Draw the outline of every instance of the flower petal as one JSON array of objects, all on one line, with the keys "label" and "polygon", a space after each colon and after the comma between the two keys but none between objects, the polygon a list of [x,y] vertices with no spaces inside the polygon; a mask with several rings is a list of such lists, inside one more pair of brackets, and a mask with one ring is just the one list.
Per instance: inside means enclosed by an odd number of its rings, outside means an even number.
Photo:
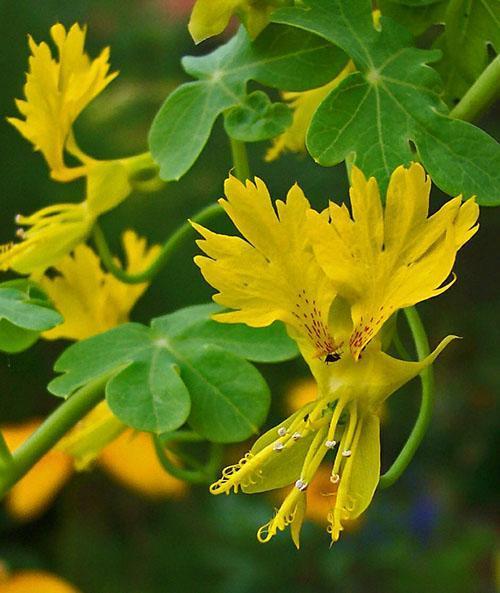
[{"label": "flower petal", "polygon": [[324,217],[311,212],[309,216],[309,232],[316,257],[340,295],[351,303],[354,328],[350,343],[352,353],[356,359],[365,346],[379,331],[386,320],[398,309],[410,306],[443,292],[450,284],[441,286],[452,270],[458,249],[475,233],[478,209],[473,201],[460,205],[460,198],[452,199],[428,219],[430,182],[420,164],[413,163],[409,168],[399,167],[392,174],[388,190],[385,211],[379,205],[377,184],[373,178],[367,181],[359,169],[353,168],[351,194],[352,220],[345,208],[330,204],[331,223]]},{"label": "flower petal", "polygon": [[208,257],[196,257],[195,261],[207,281],[219,291],[213,300],[238,311],[219,314],[215,317],[218,321],[234,323],[243,322],[254,327],[266,326],[277,320],[284,321],[319,354],[335,349],[327,328],[328,313],[334,294],[329,281],[316,262],[307,237],[306,228],[306,214],[310,204],[297,184],[289,191],[286,203],[278,201],[276,214],[265,184],[259,179],[245,184],[230,176],[225,185],[227,199],[220,202],[246,240],[216,234],[196,224],[192,224],[205,238],[197,243]]}]

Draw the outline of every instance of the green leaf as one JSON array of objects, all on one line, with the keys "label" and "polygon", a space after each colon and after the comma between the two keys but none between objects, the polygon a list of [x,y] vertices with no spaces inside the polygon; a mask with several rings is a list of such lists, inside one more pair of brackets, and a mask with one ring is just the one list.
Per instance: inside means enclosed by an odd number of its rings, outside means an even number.
[{"label": "green leaf", "polygon": [[188,307],[171,314],[152,320],[152,327],[161,333],[167,334],[181,342],[189,341],[191,350],[197,350],[204,344],[210,344],[222,348],[250,361],[265,363],[274,363],[292,359],[298,356],[298,350],[294,341],[289,337],[283,324],[275,321],[271,326],[262,328],[252,328],[242,324],[229,324],[212,321],[211,316],[216,313],[223,311],[223,308],[215,304]]},{"label": "green leaf", "polygon": [[486,67],[488,63],[488,44],[491,44],[497,53],[500,51],[500,0],[450,0],[446,16],[446,40],[449,56],[453,58],[456,65],[461,71],[467,81],[472,84]]},{"label": "green leaf", "polygon": [[62,316],[51,307],[45,294],[31,282],[23,279],[11,281],[0,284],[0,350],[10,353],[18,353],[30,347],[38,338],[40,332],[50,329],[63,321]]},{"label": "green leaf", "polygon": [[0,319],[6,319],[18,327],[40,332],[50,329],[62,322],[62,316],[50,307],[47,301],[44,302],[39,299],[34,299],[26,292],[14,288],[6,287],[0,284]]},{"label": "green leaf", "polygon": [[112,410],[119,419],[134,428],[159,434],[180,428],[187,420],[196,431],[206,438],[216,442],[229,442],[241,440],[256,432],[265,418],[269,405],[269,389],[258,371],[244,359],[265,362],[283,360],[294,357],[298,352],[282,326],[277,324],[267,328],[254,330],[245,326],[220,324],[209,318],[221,308],[212,304],[190,307],[153,320],[150,328],[136,323],[126,324],[70,346],[57,361],[54,369],[64,374],[49,383],[49,392],[62,397],[68,397],[80,387],[107,374],[113,374],[106,387],[106,398]]},{"label": "green leaf", "polygon": [[194,430],[214,442],[235,442],[243,440],[258,432],[268,413],[270,402],[270,392],[262,376],[252,365],[234,354],[212,345],[207,345],[201,349],[184,351],[181,347],[179,362],[182,377],[188,388],[192,399],[192,412],[188,421]]},{"label": "green leaf", "polygon": [[[440,2],[442,0],[390,0],[394,3],[405,6],[412,7],[423,7],[431,5],[433,5]],[[385,15],[384,11],[383,14]]]},{"label": "green leaf", "polygon": [[273,138],[284,132],[292,123],[293,117],[290,109],[285,103],[272,103],[267,95],[261,91],[256,91],[244,98],[243,103],[232,108],[226,114],[224,122],[226,133],[233,138],[245,142],[255,142]]},{"label": "green leaf", "polygon": [[10,354],[13,354],[21,352],[32,346],[39,338],[39,332],[24,329],[14,325],[5,319],[1,319],[0,322],[0,351],[6,352]]},{"label": "green leaf", "polygon": [[[306,7],[279,9],[272,18],[317,34],[338,45],[351,56],[359,71],[349,76],[327,96],[314,115],[307,136],[307,148],[317,162],[326,166],[335,165],[350,156],[367,176],[375,176],[384,191],[393,170],[398,166],[419,158],[437,186],[450,195],[476,196],[480,205],[500,204],[500,151],[498,143],[483,131],[467,123],[449,118],[440,94],[442,87],[440,76],[427,65],[439,59],[440,52],[411,48],[412,38],[408,32],[390,19],[382,17],[380,31],[373,26],[370,0],[308,0]],[[415,145],[417,156],[412,150]]]},{"label": "green leaf", "polygon": [[305,34],[293,28],[271,25],[264,30],[253,43],[243,28],[227,43],[210,54],[202,57],[187,57],[182,61],[186,72],[199,80],[181,85],[168,97],[156,116],[150,131],[149,140],[151,152],[160,167],[160,177],[165,180],[176,180],[183,176],[195,162],[207,141],[215,121],[220,114],[236,105],[245,104],[247,83],[251,80],[282,90],[304,90],[322,85],[334,78],[343,67],[347,59],[344,53],[315,35]]},{"label": "green leaf", "polygon": [[[110,408],[115,415],[127,424],[132,425],[137,429],[156,433],[160,433],[177,429],[185,423],[189,415],[191,404],[190,396],[188,390],[180,377],[178,368],[167,351],[158,349],[154,351],[150,359],[146,361],[137,361],[128,366],[108,383],[106,391],[106,397]],[[130,406],[133,401],[135,406]]]},{"label": "green leaf", "polygon": [[445,16],[447,7],[449,0],[435,0],[426,4],[403,4],[395,0],[379,0],[379,6],[382,13],[385,17],[389,17],[401,24],[411,32],[415,36],[419,36],[433,25],[445,22]]}]

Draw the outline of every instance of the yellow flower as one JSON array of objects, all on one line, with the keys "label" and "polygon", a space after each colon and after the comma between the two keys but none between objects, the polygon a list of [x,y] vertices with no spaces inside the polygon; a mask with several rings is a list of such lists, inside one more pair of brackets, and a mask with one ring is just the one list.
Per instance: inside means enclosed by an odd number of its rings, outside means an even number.
[{"label": "yellow flower", "polygon": [[0,593],[80,593],[77,589],[61,578],[44,571],[36,570],[24,570],[10,574],[8,573],[0,575]]},{"label": "yellow flower", "polygon": [[[6,496],[6,507],[9,514],[19,520],[29,520],[39,515],[52,501],[72,473],[72,463],[70,458],[61,452],[52,450],[41,459],[20,481],[15,484]],[[6,425],[1,429],[9,449],[14,452],[41,424],[41,420],[30,420],[23,423]]]},{"label": "yellow flower", "polygon": [[[59,275],[52,274],[33,278],[38,282],[64,318],[64,323],[42,334],[47,339],[57,339],[62,338],[81,340],[112,328],[128,320],[129,313],[137,301],[148,287],[148,283],[134,284],[126,284],[121,282],[112,275],[103,271],[98,257],[91,248],[85,245],[78,245],[71,255],[67,255],[52,267]],[[160,250],[159,246],[147,247],[146,240],[137,236],[135,232],[128,230],[123,233],[122,239],[126,262],[126,270],[130,273],[139,272],[147,267],[157,256]]]},{"label": "yellow flower", "polygon": [[[250,451],[240,462],[224,470],[222,478],[210,488],[214,494],[242,490],[248,493],[265,491],[295,484],[274,518],[259,530],[258,539],[263,543],[290,524],[293,541],[298,547],[300,530],[306,511],[307,489],[324,458],[331,457],[331,482],[336,486],[328,519],[332,540],[337,541],[346,520],[356,519],[368,507],[377,486],[380,472],[379,408],[388,397],[431,363],[454,337],[447,337],[430,356],[420,362],[408,362],[395,359],[382,351],[378,331],[371,332],[359,350],[352,337],[357,331],[356,305],[331,271],[341,267],[343,281],[351,287],[374,260],[347,255],[365,253],[365,247],[380,243],[383,230],[374,215],[382,210],[374,180],[366,182],[360,172],[354,171],[352,192],[356,222],[352,222],[345,207],[333,207],[321,214],[314,214],[300,188],[293,186],[285,202],[277,201],[275,211],[264,183],[258,179],[245,185],[231,177],[225,182],[226,198],[219,201],[244,238],[216,234],[198,225],[193,225],[205,238],[197,242],[206,255],[194,258],[206,280],[219,291],[213,300],[235,310],[213,316],[221,322],[243,322],[254,327],[267,326],[277,319],[285,322],[318,384],[318,396],[281,424],[259,438]],[[393,247],[390,236],[385,237],[386,249],[395,260],[407,262],[408,254],[427,259],[427,277],[415,276],[412,293],[426,297],[419,284],[438,286],[443,280],[443,266],[435,265],[432,256],[435,252],[440,256],[444,246],[453,252],[449,257],[453,264],[457,248],[472,235],[477,213],[473,200],[461,206],[456,198],[443,207],[442,211],[453,215],[436,214],[431,220],[432,231],[425,228],[426,213],[409,235],[399,223],[401,240]],[[399,217],[404,220],[421,207],[414,184],[420,166],[414,165],[409,169],[400,168],[394,172],[390,201],[397,200]],[[328,267],[326,251],[320,250],[325,232],[329,240],[335,231],[342,249],[330,247]],[[392,311],[412,303],[397,300],[392,303]],[[385,290],[387,279],[384,275],[378,288],[379,293]],[[362,195],[365,201],[363,208],[356,202]],[[345,345],[355,343],[352,354]]]},{"label": "yellow flower", "polygon": [[409,168],[399,167],[392,174],[388,189],[385,208],[381,204],[377,183],[373,177],[367,181],[359,169],[353,168],[350,194],[352,217],[345,205],[339,206],[331,201],[327,214],[309,213],[309,232],[316,259],[330,279],[337,292],[351,304],[354,329],[349,341],[352,353],[357,358],[366,345],[379,331],[385,321],[398,309],[410,306],[444,292],[455,280],[443,285],[453,268],[457,252],[476,232],[479,209],[473,198],[462,204],[460,196],[449,201],[435,214],[428,218],[429,198],[431,183],[420,164],[412,164]]},{"label": "yellow flower", "polygon": [[[55,448],[38,462],[10,492],[7,499],[7,508],[12,515],[19,519],[31,519],[43,511],[72,473],[74,468],[81,470],[95,462],[126,487],[148,497],[179,496],[185,493],[185,483],[165,473],[158,460],[149,435],[134,432],[117,419],[104,401],[98,405],[61,439]],[[79,245],[72,256],[68,255],[53,268],[61,275],[46,275],[34,277],[64,317],[64,324],[43,334],[46,339],[64,338],[77,340],[92,336],[127,321],[131,309],[146,289],[147,283],[132,285],[125,284],[103,271],[98,258],[88,246]],[[158,254],[160,246],[147,247],[146,241],[129,229],[122,236],[127,271],[133,273],[144,269]],[[40,421],[31,421],[23,424],[2,427],[2,431],[11,450],[21,445],[39,425]]]},{"label": "yellow flower", "polygon": [[87,202],[75,204],[55,204],[44,208],[29,216],[16,215],[16,222],[20,225],[27,226],[28,230],[20,228],[16,233],[21,239],[21,243],[10,243],[0,247],[0,270],[4,271],[10,269],[22,274],[29,274],[35,272],[42,272],[48,267],[57,262],[65,255],[86,239],[92,228],[97,215],[90,211]]},{"label": "yellow flower", "polygon": [[233,14],[238,14],[248,30],[251,37],[255,37],[268,24],[271,13],[280,5],[286,4],[286,0],[219,0],[215,2],[211,0],[197,0],[192,12],[188,27],[193,40],[198,43],[225,30]]},{"label": "yellow flower", "polygon": [[85,174],[84,167],[67,167],[64,160],[64,151],[67,150],[79,158],[82,156],[72,137],[72,125],[84,108],[117,76],[117,72],[109,74],[109,48],[105,48],[96,59],[91,60],[84,51],[86,28],[74,23],[67,33],[62,24],[56,24],[49,31],[58,51],[58,60],[54,59],[47,43],[43,42],[37,44],[30,35],[29,40],[31,54],[26,84],[24,88],[25,100],[17,100],[16,104],[20,113],[25,119],[11,118],[7,120],[43,154],[51,171],[52,177],[60,181],[68,181]]},{"label": "yellow flower", "polygon": [[307,132],[314,114],[321,103],[331,91],[335,88],[351,73],[355,71],[354,64],[350,61],[338,76],[328,83],[318,88],[301,92],[289,92],[283,93],[283,98],[288,101],[293,111],[293,120],[291,126],[282,134],[273,140],[273,146],[266,152],[265,161],[272,161],[278,158],[284,151],[299,152],[305,152],[306,148],[306,138]]},{"label": "yellow flower", "polygon": [[[177,497],[184,495],[187,489],[186,484],[165,472],[158,462],[150,437],[144,433],[137,433],[126,427],[113,416],[106,403],[104,402],[98,406],[53,449],[40,460],[9,492],[5,502],[8,513],[18,521],[30,521],[44,512],[73,473],[75,467],[82,469],[94,461],[118,482],[130,490],[148,498]],[[0,427],[11,452],[19,447],[41,425],[41,420],[30,420],[19,424],[5,425]]]}]

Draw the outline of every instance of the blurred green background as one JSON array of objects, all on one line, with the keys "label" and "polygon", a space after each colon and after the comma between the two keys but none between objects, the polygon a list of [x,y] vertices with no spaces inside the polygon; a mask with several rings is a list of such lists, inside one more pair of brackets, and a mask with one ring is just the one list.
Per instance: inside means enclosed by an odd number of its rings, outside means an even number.
[{"label": "blurred green background", "polygon": [[[346,533],[331,550],[322,527],[306,524],[301,551],[297,553],[286,533],[263,547],[255,538],[256,527],[268,520],[274,503],[262,496],[211,497],[204,487],[193,487],[183,500],[152,503],[122,488],[98,470],[75,476],[46,513],[33,523],[17,524],[3,510],[0,515],[0,557],[12,568],[40,567],[65,577],[85,593],[295,593],[418,593],[492,593],[495,589],[495,516],[498,488],[496,457],[499,433],[496,427],[499,343],[499,299],[498,246],[500,219],[498,210],[482,210],[480,232],[458,257],[456,284],[442,296],[420,307],[433,345],[450,332],[465,338],[452,344],[436,363],[437,401],[432,427],[409,470],[393,488],[378,493],[356,532]],[[181,0],[43,0],[0,0],[0,193],[1,199],[0,242],[9,241],[14,233],[13,217],[17,212],[28,213],[50,202],[81,199],[83,188],[80,184],[60,185],[49,181],[44,162],[3,118],[15,114],[13,99],[21,96],[28,56],[26,37],[29,32],[38,41],[48,39],[50,26],[59,20],[67,26],[76,21],[89,24],[87,48],[93,57],[104,45],[111,45],[111,66],[122,74],[80,117],[76,131],[82,147],[95,156],[106,158],[144,151],[149,124],[164,98],[184,77],[180,65],[181,55],[207,52],[218,40],[195,49],[186,31],[188,3]],[[159,242],[183,220],[221,195],[223,182],[231,165],[228,145],[219,123],[202,157],[186,177],[153,195],[136,194],[102,221],[116,250],[120,231],[129,226]],[[12,422],[48,413],[58,403],[43,390],[52,375],[52,364],[66,344],[41,342],[19,356],[0,355],[0,422]],[[324,170],[305,157],[287,156],[274,164],[263,163],[264,144],[250,148],[252,172],[266,179],[275,197],[282,197],[291,184],[298,180],[315,206],[325,206],[327,198],[345,199],[347,187],[343,166]],[[192,240],[163,271],[132,314],[139,321],[209,299],[212,291],[205,285],[191,259],[197,248]],[[383,428],[383,463],[386,468],[403,443],[418,409],[419,387],[416,380],[392,399]],[[296,378],[307,375],[304,365],[297,361],[263,369],[275,395],[268,426],[283,416],[283,395]],[[499,132],[492,112],[479,123],[493,135]],[[438,208],[444,197],[436,192],[432,208]],[[218,221],[211,226],[222,229],[225,222]]]}]

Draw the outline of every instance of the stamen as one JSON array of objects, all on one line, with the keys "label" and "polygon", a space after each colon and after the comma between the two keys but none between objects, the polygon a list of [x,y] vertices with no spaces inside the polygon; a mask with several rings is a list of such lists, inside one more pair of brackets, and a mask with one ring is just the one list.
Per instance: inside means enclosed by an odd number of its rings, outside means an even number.
[{"label": "stamen", "polygon": [[327,449],[332,449],[336,446],[337,442],[334,440],[326,440],[325,443],[325,447],[329,448]]},{"label": "stamen", "polygon": [[303,492],[307,489],[308,485],[307,482],[301,479],[298,479],[295,484],[295,486],[299,491]]},{"label": "stamen", "polygon": [[284,437],[287,433],[287,431],[286,427],[283,426],[279,428],[277,432],[280,437]]}]

